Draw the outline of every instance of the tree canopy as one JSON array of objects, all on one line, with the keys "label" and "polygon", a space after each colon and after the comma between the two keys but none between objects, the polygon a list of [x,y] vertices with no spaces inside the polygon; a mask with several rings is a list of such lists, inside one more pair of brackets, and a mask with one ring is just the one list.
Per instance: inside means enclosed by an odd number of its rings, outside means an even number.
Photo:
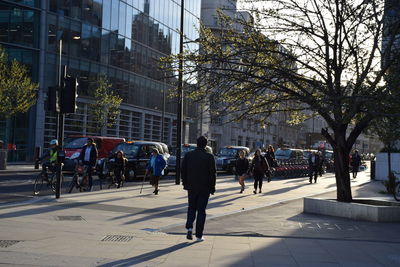
[{"label": "tree canopy", "polygon": [[10,62],[9,63],[7,54],[4,48],[0,45],[0,117],[5,117],[5,118],[13,116],[19,113],[26,113],[30,107],[36,103],[38,84],[34,83],[31,78],[26,67],[15,59]]},{"label": "tree canopy", "polygon": [[[398,98],[398,92],[384,85],[384,76],[390,65],[389,59],[383,65],[380,58],[392,58],[385,55],[393,52],[392,47],[395,42],[396,31],[383,39],[385,0],[271,0],[267,1],[245,0],[245,8],[252,16],[252,20],[245,16],[227,17],[221,9],[219,13],[220,27],[207,28],[204,24],[200,29],[199,50],[186,52],[170,59],[171,64],[182,56],[186,64],[183,71],[188,81],[197,83],[196,89],[187,88],[186,95],[195,100],[210,99],[213,112],[228,112],[239,119],[256,115],[267,116],[274,112],[287,111],[295,118],[306,117],[302,111],[308,110],[320,115],[324,118],[330,128],[320,130],[334,149],[336,177],[339,201],[352,201],[348,168],[348,155],[357,138],[373,119],[385,113],[387,106],[393,104],[393,97]],[[389,26],[398,28],[398,21]],[[381,49],[383,42],[385,49]]]}]

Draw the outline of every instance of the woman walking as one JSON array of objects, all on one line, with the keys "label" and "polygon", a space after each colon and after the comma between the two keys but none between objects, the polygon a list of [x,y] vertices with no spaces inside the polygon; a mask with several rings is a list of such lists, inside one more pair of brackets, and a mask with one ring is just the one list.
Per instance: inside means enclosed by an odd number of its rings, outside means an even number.
[{"label": "woman walking", "polygon": [[239,153],[239,160],[238,158],[235,165],[236,173],[236,174],[239,178],[239,183],[241,186],[240,194],[241,193],[243,193],[245,186],[244,181],[247,175],[247,174],[249,167],[249,162],[247,158],[245,158],[245,154],[243,150],[242,149]]},{"label": "woman walking", "polygon": [[119,188],[124,185],[123,184],[125,179],[122,177],[124,177],[125,169],[128,160],[124,157],[124,155],[123,151],[118,151],[114,159],[114,173],[116,180],[115,182],[118,189]]},{"label": "woman walking", "polygon": [[153,149],[151,158],[150,159],[147,165],[146,172],[146,176],[150,174],[150,183],[155,189],[153,193],[158,196],[159,189],[158,189],[160,177],[164,174],[164,170],[166,166],[167,163],[163,156],[158,153],[160,152],[156,149]]},{"label": "woman walking", "polygon": [[269,166],[267,161],[261,154],[260,148],[255,151],[254,159],[253,157],[249,171],[252,173],[254,180],[254,189],[253,193],[256,194],[257,192],[257,188],[259,188],[259,193],[263,192],[262,191],[262,186],[264,175],[269,169]]},{"label": "woman walking", "polygon": [[[274,147],[273,149],[272,145],[269,145],[266,152],[265,157],[268,163],[268,165],[270,168],[274,168],[278,166],[277,165],[274,152]],[[268,182],[272,181],[271,180],[271,177],[272,173],[270,170],[268,177]]]}]

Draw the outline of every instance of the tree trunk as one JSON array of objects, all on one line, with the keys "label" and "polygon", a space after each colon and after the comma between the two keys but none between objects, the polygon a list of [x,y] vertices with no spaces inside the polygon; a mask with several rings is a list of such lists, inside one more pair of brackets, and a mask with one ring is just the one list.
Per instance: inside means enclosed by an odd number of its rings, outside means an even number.
[{"label": "tree trunk", "polygon": [[346,136],[345,138],[346,131],[342,132],[335,132],[334,160],[335,170],[335,174],[337,189],[337,200],[343,202],[352,202],[352,196],[350,179],[349,166],[349,155],[350,149],[348,149],[346,142]]},{"label": "tree trunk", "polygon": [[388,152],[387,151],[388,159],[388,174],[389,176],[392,170],[391,163],[391,146],[389,145],[387,146]]}]

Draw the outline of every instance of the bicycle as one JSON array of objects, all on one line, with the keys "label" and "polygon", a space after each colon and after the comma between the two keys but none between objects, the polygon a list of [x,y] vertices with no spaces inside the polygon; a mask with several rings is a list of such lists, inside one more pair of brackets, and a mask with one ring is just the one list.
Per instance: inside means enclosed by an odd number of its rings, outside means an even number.
[{"label": "bicycle", "polygon": [[[84,165],[76,164],[75,171],[73,175],[72,180],[68,188],[68,193],[71,193],[73,190],[75,188],[79,190],[79,192],[86,191],[88,190],[89,183],[88,170],[88,166]],[[82,177],[80,180],[80,176],[82,175]]]},{"label": "bicycle", "polygon": [[[51,187],[51,189],[54,193],[56,191],[57,181],[56,177],[57,173],[53,167],[51,171],[50,169],[50,174],[47,175],[47,178],[46,176],[47,172],[42,171],[36,176],[34,184],[34,189],[33,191],[34,195],[39,195],[42,189],[44,182],[47,186],[47,188]],[[63,175],[61,171],[61,175],[60,180],[61,178],[61,185],[63,180]]]}]

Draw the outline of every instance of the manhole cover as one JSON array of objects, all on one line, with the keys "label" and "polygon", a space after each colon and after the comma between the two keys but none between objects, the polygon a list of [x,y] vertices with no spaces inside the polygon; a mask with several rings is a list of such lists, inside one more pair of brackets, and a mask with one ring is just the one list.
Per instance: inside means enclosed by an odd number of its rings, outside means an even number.
[{"label": "manhole cover", "polygon": [[112,242],[128,242],[133,239],[133,236],[116,235],[108,235],[101,240],[101,241]]},{"label": "manhole cover", "polygon": [[85,220],[80,216],[57,216],[57,219],[60,221],[78,221]]},{"label": "manhole cover", "polygon": [[22,241],[12,240],[0,240],[0,247],[5,248],[9,247]]}]

